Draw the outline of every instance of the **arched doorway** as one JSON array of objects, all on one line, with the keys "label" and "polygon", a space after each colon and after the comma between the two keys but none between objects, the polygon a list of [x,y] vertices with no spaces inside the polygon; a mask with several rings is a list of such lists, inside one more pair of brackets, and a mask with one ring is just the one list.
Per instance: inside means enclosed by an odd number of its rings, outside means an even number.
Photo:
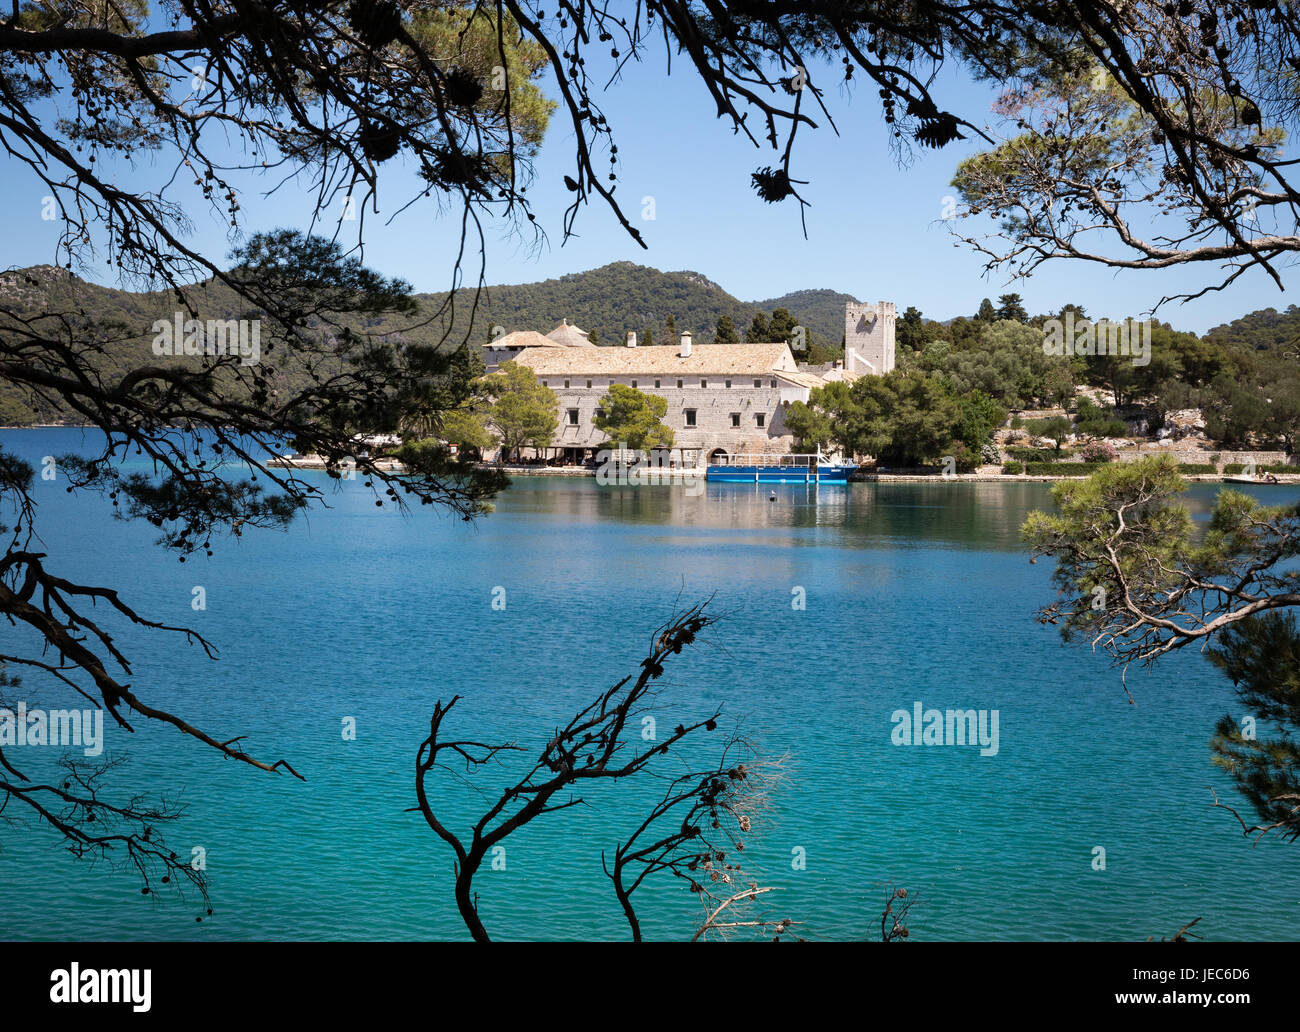
[{"label": "arched doorway", "polygon": [[729,457],[725,449],[719,447],[710,452],[707,460],[709,465],[725,465]]}]

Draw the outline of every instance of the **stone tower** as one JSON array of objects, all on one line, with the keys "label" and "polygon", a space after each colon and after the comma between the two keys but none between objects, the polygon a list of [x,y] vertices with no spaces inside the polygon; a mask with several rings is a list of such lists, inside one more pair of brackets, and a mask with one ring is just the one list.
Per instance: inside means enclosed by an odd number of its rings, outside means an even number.
[{"label": "stone tower", "polygon": [[895,324],[896,312],[894,303],[883,301],[873,305],[846,302],[845,327],[845,356],[844,367],[846,371],[860,374],[881,375],[895,368]]}]

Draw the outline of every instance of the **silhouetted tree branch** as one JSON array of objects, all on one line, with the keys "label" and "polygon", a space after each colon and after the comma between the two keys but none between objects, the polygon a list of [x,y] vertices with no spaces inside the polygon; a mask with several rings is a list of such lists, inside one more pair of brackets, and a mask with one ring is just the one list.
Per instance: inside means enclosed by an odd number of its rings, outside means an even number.
[{"label": "silhouetted tree branch", "polygon": [[[439,773],[459,770],[472,779],[483,769],[527,749],[512,742],[494,744],[453,738],[444,733],[444,721],[460,697],[435,704],[429,733],[417,752],[415,784],[418,810],[433,831],[455,854],[455,897],[460,914],[475,941],[488,941],[489,935],[478,914],[474,878],[491,851],[512,834],[542,816],[585,804],[587,789],[643,774],[658,777],[658,768],[693,735],[716,730],[719,711],[689,724],[679,724],[665,737],[641,738],[641,718],[650,718],[657,692],[653,683],[662,676],[668,660],[699,640],[699,634],[714,622],[702,602],[684,609],[656,630],[638,676],[621,679],[554,732],[524,774],[506,786],[466,834],[452,831],[438,814],[434,779]],[[713,887],[734,883],[740,872],[729,854],[744,847],[739,835],[748,831],[751,817],[763,809],[766,792],[779,774],[781,764],[744,763],[739,756],[752,753],[734,736],[724,747],[719,764],[707,772],[691,772],[670,778],[662,798],[605,865],[636,940],[641,933],[631,897],[648,875],[663,871],[684,879],[707,899],[716,899]]]},{"label": "silhouetted tree branch", "polygon": [[919,897],[914,893],[910,894],[906,888],[899,887],[889,891],[881,917],[881,942],[903,941],[910,937],[907,921],[912,907],[919,902]]},{"label": "silhouetted tree branch", "polygon": [[[670,780],[661,799],[625,841],[616,847],[611,859],[601,858],[636,942],[642,940],[642,931],[631,897],[651,874],[668,873],[684,881],[691,892],[698,895],[706,915],[694,939],[743,927],[759,931],[776,928],[782,933],[794,923],[787,919],[739,918],[733,913],[771,890],[746,879],[742,866],[746,835],[769,809],[769,795],[783,777],[787,759],[761,760],[749,742],[733,734],[723,749],[716,766],[706,771],[691,771]],[[737,885],[748,885],[747,891],[737,892]],[[719,920],[725,909],[727,921]]]}]

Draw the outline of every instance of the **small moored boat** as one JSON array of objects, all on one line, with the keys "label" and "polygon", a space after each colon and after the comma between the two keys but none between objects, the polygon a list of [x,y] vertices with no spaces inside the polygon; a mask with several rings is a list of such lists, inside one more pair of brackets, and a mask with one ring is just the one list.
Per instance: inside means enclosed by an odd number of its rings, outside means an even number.
[{"label": "small moored boat", "polygon": [[716,482],[751,483],[846,483],[853,471],[858,468],[856,464],[832,462],[820,454],[772,454],[760,453],[719,456],[711,460],[706,469],[706,480]]}]

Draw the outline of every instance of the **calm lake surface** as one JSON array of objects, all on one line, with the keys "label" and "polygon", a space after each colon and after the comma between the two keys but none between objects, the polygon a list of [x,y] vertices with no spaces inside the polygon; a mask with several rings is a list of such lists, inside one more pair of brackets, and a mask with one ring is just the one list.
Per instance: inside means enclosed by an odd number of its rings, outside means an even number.
[{"label": "calm lake surface", "polygon": [[[216,663],[178,636],[114,624],[137,693],[223,738],[245,735],[250,753],[292,761],[306,783],[236,764],[172,730],[137,719],[135,735],[106,726],[107,753],[130,758],[113,782],[122,789],[164,786],[189,806],[166,839],[178,851],[205,850],[215,914],[196,924],[197,902],[142,898],[136,878],[69,858],[48,829],[0,826],[0,935],[8,939],[464,939],[452,898],[452,855],[414,813],[413,762],[435,701],[463,695],[447,726],[466,739],[520,741],[532,754],[596,692],[637,669],[653,629],[678,603],[715,595],[712,640],[668,666],[661,724],[701,718],[717,705],[769,754],[792,753],[790,774],[745,850],[752,875],[780,889],[775,907],[818,939],[875,938],[888,885],[920,894],[910,925],[916,939],[1136,939],[1170,934],[1195,917],[1207,939],[1295,939],[1300,928],[1300,847],[1268,839],[1253,849],[1228,813],[1211,808],[1211,787],[1235,800],[1207,750],[1215,719],[1238,709],[1227,681],[1194,651],[1169,657],[1152,673],[1130,672],[1131,706],[1107,661],[1034,621],[1034,609],[1050,599],[1050,563],[1030,564],[1016,537],[1026,511],[1051,505],[1045,484],[909,484],[771,488],[601,487],[590,480],[518,479],[491,516],[472,526],[422,510],[406,517],[379,507],[360,481],[348,483],[288,532],[251,531],[183,564],[154,545],[152,527],[113,520],[104,500],[66,494],[60,480],[37,483],[39,529],[56,573],[118,588],[138,612],[166,623],[194,625],[221,649]],[[476,882],[485,926],[497,938],[626,938],[627,931],[599,860],[635,822],[645,796],[607,786],[508,841],[505,870],[481,872]],[[915,706],[998,711],[999,749],[894,746],[892,713]],[[647,891],[639,903],[647,937],[687,938],[699,909],[686,891],[669,883]],[[0,446],[33,461],[87,447],[77,430],[0,431]],[[466,828],[478,798],[449,778],[441,804],[453,826]],[[23,695],[53,709],[75,703],[28,673]],[[1217,489],[1201,484],[1188,494],[1202,518]],[[31,748],[18,757],[36,771],[53,762]],[[1260,497],[1293,502],[1296,488],[1278,488]],[[194,587],[206,590],[206,611],[191,609]],[[9,626],[0,627],[6,650],[22,643]],[[356,741],[340,734],[346,717],[356,718]]]}]

